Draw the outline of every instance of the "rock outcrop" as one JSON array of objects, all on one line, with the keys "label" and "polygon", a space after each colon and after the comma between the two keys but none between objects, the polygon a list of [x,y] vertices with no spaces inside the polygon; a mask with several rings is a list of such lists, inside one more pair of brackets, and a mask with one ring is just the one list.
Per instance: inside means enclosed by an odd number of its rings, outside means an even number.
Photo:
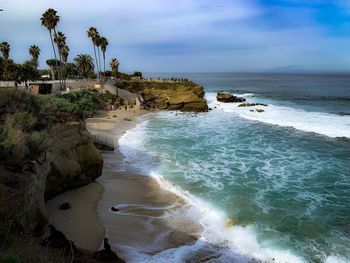
[{"label": "rock outcrop", "polygon": [[50,167],[46,182],[45,199],[48,199],[69,189],[77,187],[91,182],[101,175],[102,172],[103,160],[99,152],[92,143],[90,136],[84,125],[80,122],[71,122],[66,124],[56,125],[52,130],[52,142],[48,151],[47,152],[47,158],[50,164]]},{"label": "rock outcrop", "polygon": [[102,174],[103,160],[98,150],[94,147],[89,134],[85,128],[85,124],[81,122],[70,122],[63,124],[55,124],[48,133],[49,147],[42,155],[35,160],[30,162],[21,172],[11,171],[0,165],[0,202],[2,205],[0,208],[0,220],[9,220],[15,224],[17,228],[24,232],[34,232],[39,233],[47,223],[45,200],[65,191],[91,182]]},{"label": "rock outcrop", "polygon": [[122,81],[117,83],[118,88],[119,87],[141,95],[144,101],[145,107],[154,108],[165,110],[177,110],[189,112],[208,112],[208,106],[204,96],[205,93],[203,87],[192,82],[157,81],[144,81],[141,80],[137,81]]},{"label": "rock outcrop", "polygon": [[244,98],[239,97],[235,96],[232,94],[224,92],[220,92],[219,94],[218,92],[216,97],[218,101],[226,103],[230,103],[243,102],[247,100]]}]

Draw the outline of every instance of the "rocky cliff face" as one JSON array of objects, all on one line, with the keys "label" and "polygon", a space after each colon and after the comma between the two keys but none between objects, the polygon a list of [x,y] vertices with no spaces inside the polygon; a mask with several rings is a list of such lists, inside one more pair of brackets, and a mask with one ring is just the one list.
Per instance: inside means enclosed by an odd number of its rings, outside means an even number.
[{"label": "rocky cliff face", "polygon": [[192,82],[156,81],[138,80],[140,81],[121,81],[117,83],[117,87],[122,88],[141,95],[144,99],[145,105],[151,108],[155,108],[165,110],[175,110],[199,112],[208,112],[208,106],[204,96],[204,91],[203,87]]},{"label": "rocky cliff face", "polygon": [[43,226],[47,223],[46,219],[45,200],[54,196],[62,192],[91,182],[102,174],[103,161],[101,156],[94,146],[88,133],[85,128],[85,124],[81,122],[70,122],[63,124],[55,124],[50,130],[48,135],[49,139],[49,147],[37,160],[33,161],[20,173],[8,170],[0,166],[1,177],[0,178],[0,202],[2,205],[0,208],[0,219],[10,219],[15,222],[24,232],[40,231]]},{"label": "rocky cliff face", "polygon": [[100,154],[91,141],[90,135],[83,124],[79,122],[71,122],[67,124],[56,125],[52,130],[52,142],[47,154],[47,158],[50,164],[50,168],[47,175],[45,193],[45,199],[51,198],[56,195],[69,189],[89,183],[101,175],[102,172],[103,160]]}]

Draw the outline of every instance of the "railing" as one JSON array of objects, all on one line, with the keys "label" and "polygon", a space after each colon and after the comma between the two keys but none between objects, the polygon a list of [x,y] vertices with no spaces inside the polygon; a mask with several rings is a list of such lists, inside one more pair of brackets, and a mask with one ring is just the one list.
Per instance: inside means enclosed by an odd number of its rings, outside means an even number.
[{"label": "railing", "polygon": [[15,82],[13,81],[0,81],[0,87],[15,87]]}]

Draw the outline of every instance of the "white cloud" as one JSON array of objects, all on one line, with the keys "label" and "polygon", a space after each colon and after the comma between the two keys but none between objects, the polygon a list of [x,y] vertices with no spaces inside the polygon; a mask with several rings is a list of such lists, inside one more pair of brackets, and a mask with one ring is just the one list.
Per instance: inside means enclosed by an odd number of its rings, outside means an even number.
[{"label": "white cloud", "polygon": [[285,16],[290,20],[294,19],[299,22],[293,27],[275,26],[257,19],[269,11],[250,0],[218,0],[214,2],[207,0],[132,0],[124,1],[102,0],[89,2],[85,1],[51,0],[36,0],[34,5],[30,0],[12,0],[0,4],[5,10],[0,16],[0,41],[7,40],[12,44],[12,55],[17,61],[22,61],[29,57],[27,50],[28,46],[35,43],[42,48],[41,64],[52,55],[47,31],[40,26],[40,16],[49,7],[56,9],[62,18],[58,28],[66,33],[68,43],[71,48],[71,58],[79,53],[92,53],[92,46],[85,33],[89,26],[96,26],[102,35],[106,36],[110,43],[107,58],[115,56],[121,60],[122,69],[131,70],[135,68],[145,71],[196,71],[254,69],[260,69],[279,66],[292,65],[310,66],[319,68],[328,66],[323,62],[332,59],[332,67],[350,67],[350,48],[343,43],[349,43],[349,37],[328,36],[327,32],[319,25],[313,22],[310,16],[286,11]]}]

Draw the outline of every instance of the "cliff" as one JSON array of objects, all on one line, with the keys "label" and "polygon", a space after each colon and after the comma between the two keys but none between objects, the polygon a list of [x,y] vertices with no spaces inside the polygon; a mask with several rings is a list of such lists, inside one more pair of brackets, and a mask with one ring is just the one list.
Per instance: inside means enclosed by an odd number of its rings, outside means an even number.
[{"label": "cliff", "polygon": [[[90,183],[102,174],[103,160],[99,151],[95,148],[90,135],[86,129],[83,117],[89,115],[96,109],[103,109],[115,98],[107,94],[99,94],[95,91],[84,91],[58,97],[39,95],[31,95],[13,88],[9,89],[0,89],[0,261],[4,260],[3,255],[16,255],[16,258],[22,262],[38,262],[42,255],[52,254],[53,261],[47,259],[42,262],[65,262],[54,259],[62,257],[63,247],[41,246],[40,241],[42,234],[46,233],[48,221],[46,212],[45,201],[64,191]],[[78,248],[74,248],[77,257],[88,257],[92,259],[95,255],[93,251],[82,251]],[[84,260],[81,262],[96,262]]]},{"label": "cliff", "polygon": [[188,81],[168,81],[156,80],[152,81],[146,80],[118,80],[117,85],[118,88],[124,89],[141,95],[144,101],[145,106],[164,110],[174,110],[198,112],[208,112],[208,106],[204,96],[205,93],[203,87],[195,83]]},{"label": "cliff", "polygon": [[2,165],[0,167],[1,174],[0,179],[0,217],[2,221],[9,220],[15,223],[23,232],[40,232],[47,222],[44,202],[45,200],[65,191],[91,182],[100,175],[102,171],[103,161],[101,155],[95,148],[88,133],[85,128],[85,124],[81,122],[70,122],[65,124],[56,124],[51,127],[49,134],[49,141],[47,150],[35,159],[30,162],[23,171],[18,172],[7,169]]}]

